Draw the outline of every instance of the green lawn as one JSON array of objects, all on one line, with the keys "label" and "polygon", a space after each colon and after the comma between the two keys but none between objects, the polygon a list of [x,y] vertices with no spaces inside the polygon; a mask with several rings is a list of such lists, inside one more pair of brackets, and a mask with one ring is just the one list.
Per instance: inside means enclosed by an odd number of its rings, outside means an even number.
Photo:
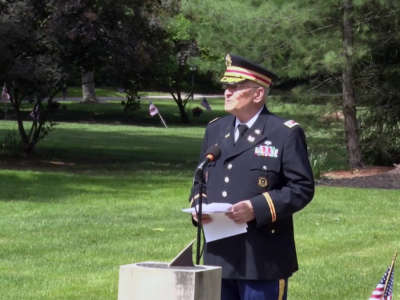
[{"label": "green lawn", "polygon": [[[111,89],[107,87],[97,87],[96,90],[96,96],[99,97],[125,97],[126,94],[121,90],[115,89]],[[71,97],[82,97],[82,88],[80,87],[68,87],[66,91],[66,98]],[[149,96],[168,95],[168,93],[154,92],[143,91],[139,92],[140,97],[141,96]],[[56,97],[62,97],[62,93],[58,93]]]},{"label": "green lawn", "polygon": [[[305,130],[308,140],[310,156],[316,175],[321,171],[346,168],[346,155],[343,134],[343,127],[341,123],[323,122],[320,117],[330,108],[323,105],[303,105],[282,102],[280,97],[270,96],[268,102],[268,106],[271,111],[287,119],[293,119],[300,123]],[[141,101],[140,110],[124,113],[120,101],[109,101],[105,103],[91,104],[85,104],[74,101],[62,102],[60,108],[52,117],[57,122],[76,122],[86,130],[93,127],[93,124],[130,125],[139,125],[144,130],[148,127],[162,128],[162,125],[158,116],[151,117],[148,112],[149,100],[145,99]],[[197,118],[192,115],[191,110],[196,107],[201,107],[199,99],[187,104],[187,110],[191,121],[190,127],[182,125],[176,104],[171,99],[151,100],[156,105],[170,128],[194,128],[202,133],[208,121],[224,114],[223,109],[223,99],[208,99],[213,111],[205,111]],[[28,120],[28,115],[32,108],[31,105],[25,105],[24,110]],[[11,125],[7,127],[0,127],[3,132],[10,128],[17,129]],[[13,115],[9,107],[8,118],[12,118]],[[108,136],[100,139],[105,141],[112,137]],[[98,132],[92,136],[98,140]],[[173,130],[176,134],[181,135],[180,131]],[[104,131],[109,132],[108,126]],[[63,131],[61,128],[55,131]],[[70,139],[63,139],[64,142]],[[65,148],[64,143],[61,148]]]},{"label": "green lawn", "polygon": [[[19,161],[5,155],[0,162],[0,275],[1,299],[117,299],[119,265],[145,261],[169,261],[188,243],[197,236],[187,215],[179,211],[187,205],[192,172],[197,160],[205,123],[220,111],[204,116],[192,126],[182,126],[175,120],[168,129],[164,129],[157,119],[147,117],[147,106],[143,106],[136,116],[142,115],[143,125],[122,125],[107,119],[106,124],[60,122],[50,136],[39,144],[35,159]],[[400,190],[350,189],[318,186],[313,202],[295,217],[295,229],[300,269],[289,282],[289,300],[322,299],[367,299],[390,263],[394,251],[400,248],[399,233]],[[318,122],[321,108],[310,106],[301,107],[272,101],[271,110],[297,120],[306,128],[310,150],[323,170],[345,167],[344,147],[340,142],[340,125]],[[174,105],[161,100],[154,102],[164,111],[167,120],[173,119]],[[0,140],[11,130],[16,128],[13,121],[0,121]],[[220,100],[209,100],[214,108],[223,108]],[[399,280],[395,281],[395,297],[399,292]],[[117,111],[117,103],[110,103],[108,107]],[[100,113],[93,106],[90,113]]]}]

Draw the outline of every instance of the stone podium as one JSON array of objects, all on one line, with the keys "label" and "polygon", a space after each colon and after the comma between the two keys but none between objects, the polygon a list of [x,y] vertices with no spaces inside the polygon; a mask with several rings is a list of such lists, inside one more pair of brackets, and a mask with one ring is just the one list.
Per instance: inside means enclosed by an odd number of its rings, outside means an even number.
[{"label": "stone podium", "polygon": [[120,266],[118,294],[118,300],[210,300],[220,300],[221,292],[221,267],[202,265],[193,265],[191,249],[193,241],[170,263],[154,262],[144,262],[125,265]]}]

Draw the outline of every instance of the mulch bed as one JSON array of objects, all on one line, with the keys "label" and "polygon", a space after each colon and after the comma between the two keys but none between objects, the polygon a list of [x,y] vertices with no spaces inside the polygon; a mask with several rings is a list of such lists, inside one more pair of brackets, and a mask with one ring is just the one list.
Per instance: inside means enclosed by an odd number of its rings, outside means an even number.
[{"label": "mulch bed", "polygon": [[[316,181],[317,185],[345,187],[366,188],[399,189],[400,189],[400,164],[395,167],[389,167],[371,166],[361,169],[356,172],[348,171],[339,171],[329,172],[322,175],[322,178]],[[80,172],[79,163],[72,162],[50,161],[35,159],[10,159],[6,160],[0,160],[0,168],[23,170],[29,169],[36,170],[67,171]]]},{"label": "mulch bed", "polygon": [[331,186],[351,187],[362,188],[371,188],[394,189],[400,189],[400,164],[395,167],[368,167],[358,172],[344,171],[340,171],[327,173],[323,175],[321,179],[316,182],[320,185]]}]

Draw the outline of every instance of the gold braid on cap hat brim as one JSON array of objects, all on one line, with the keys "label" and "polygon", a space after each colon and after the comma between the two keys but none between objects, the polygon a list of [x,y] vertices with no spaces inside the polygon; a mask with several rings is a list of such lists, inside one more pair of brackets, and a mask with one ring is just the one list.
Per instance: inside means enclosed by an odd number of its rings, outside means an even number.
[{"label": "gold braid on cap hat brim", "polygon": [[262,74],[244,68],[233,66],[229,66],[231,67],[228,67],[224,74],[224,78],[227,77],[234,77],[239,78],[246,79],[257,82],[259,84],[265,87],[270,87],[270,86],[272,82],[271,78],[268,77]]}]

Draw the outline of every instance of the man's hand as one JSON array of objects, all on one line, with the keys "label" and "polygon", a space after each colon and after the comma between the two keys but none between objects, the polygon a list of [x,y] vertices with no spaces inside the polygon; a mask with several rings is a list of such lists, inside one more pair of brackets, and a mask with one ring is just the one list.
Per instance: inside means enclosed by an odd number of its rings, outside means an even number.
[{"label": "man's hand", "polygon": [[240,224],[249,222],[255,218],[254,210],[250,200],[243,200],[233,205],[230,212],[226,213],[226,215],[236,223]]},{"label": "man's hand", "polygon": [[[212,219],[210,215],[206,214],[202,214],[202,224],[207,224],[213,221],[212,220]],[[192,216],[193,220],[196,222],[198,222],[197,218],[197,214],[194,212],[193,211]]]}]

